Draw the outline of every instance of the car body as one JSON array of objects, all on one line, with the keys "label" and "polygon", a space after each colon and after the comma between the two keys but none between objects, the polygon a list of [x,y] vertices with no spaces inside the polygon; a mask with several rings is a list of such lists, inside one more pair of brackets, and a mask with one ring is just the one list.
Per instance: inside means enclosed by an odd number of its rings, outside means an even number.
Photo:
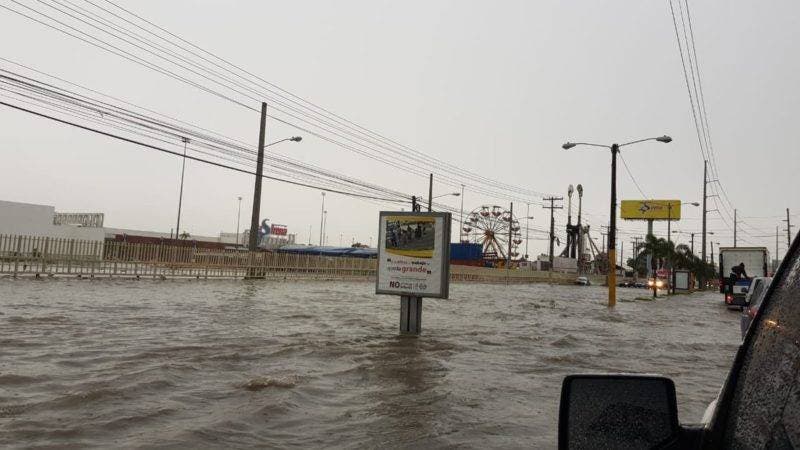
[{"label": "car body", "polygon": [[588,277],[582,276],[580,276],[576,278],[575,283],[577,285],[587,286],[591,285],[591,283]]},{"label": "car body", "polygon": [[732,280],[728,280],[724,285],[724,299],[726,306],[730,309],[738,310],[744,306],[746,302],[747,291],[753,279],[751,278],[742,278],[744,279]]},{"label": "car body", "polygon": [[[653,375],[629,374],[570,375],[564,378],[559,411],[558,449],[609,448],[707,449],[737,449],[796,448],[800,447],[800,327],[800,237],[796,237],[771,283],[761,280],[765,293],[737,351],[730,371],[715,401],[709,405],[701,423],[694,425],[681,424],[678,420],[677,397],[672,379]],[[755,301],[758,288],[755,284],[751,297]]]},{"label": "car body", "polygon": [[742,338],[744,339],[745,334],[757,312],[772,281],[773,277],[754,277],[746,293],[745,302],[742,311],[740,322]]}]

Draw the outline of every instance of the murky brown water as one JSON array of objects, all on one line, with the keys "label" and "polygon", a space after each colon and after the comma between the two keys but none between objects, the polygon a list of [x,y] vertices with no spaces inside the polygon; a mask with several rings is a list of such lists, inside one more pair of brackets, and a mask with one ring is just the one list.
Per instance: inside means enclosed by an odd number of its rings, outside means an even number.
[{"label": "murky brown water", "polygon": [[[372,283],[309,282],[36,280],[4,280],[0,281],[0,447],[323,447],[502,447],[553,448],[556,443],[557,408],[562,376],[577,372],[651,372],[673,377],[677,384],[681,422],[697,422],[723,382],[739,340],[738,315],[724,309],[717,294],[681,296],[655,301],[621,301],[613,312],[602,306],[604,288],[536,285],[510,286],[453,284],[450,300],[424,299],[422,338],[398,338],[399,298],[372,295]],[[623,300],[645,295],[647,291],[620,289]]]}]

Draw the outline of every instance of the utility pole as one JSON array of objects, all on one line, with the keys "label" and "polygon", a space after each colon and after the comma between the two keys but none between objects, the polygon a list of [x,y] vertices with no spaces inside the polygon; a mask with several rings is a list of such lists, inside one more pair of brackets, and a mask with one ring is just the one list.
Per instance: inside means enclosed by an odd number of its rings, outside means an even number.
[{"label": "utility pole", "polygon": [[459,231],[459,243],[463,243],[463,229],[464,225],[463,221],[464,201],[464,191],[465,185],[461,183],[461,196],[460,194],[461,200],[460,214]]},{"label": "utility pole", "polygon": [[691,233],[691,252],[694,256],[694,238],[696,233],[692,232],[694,233]]},{"label": "utility pole", "polygon": [[322,197],[322,204],[321,208],[320,225],[320,230],[319,245],[322,246],[323,244],[324,221],[325,203],[325,193],[324,191],[321,193]]},{"label": "utility pole", "polygon": [[553,267],[554,255],[554,244],[555,238],[554,231],[555,229],[554,212],[555,209],[563,209],[563,206],[555,206],[554,203],[556,201],[562,201],[564,197],[551,197],[553,196],[542,199],[545,201],[549,201],[551,206],[543,206],[544,209],[550,209],[551,211],[550,231],[549,256],[550,270],[552,271]]},{"label": "utility pole", "polygon": [[431,172],[429,180],[429,187],[428,208],[428,212],[431,212],[432,210],[433,189],[433,175]]},{"label": "utility pole", "polygon": [[667,232],[668,242],[671,242],[671,220],[672,202],[668,202],[668,213],[667,228]]},{"label": "utility pole", "polygon": [[788,250],[791,246],[791,230],[792,226],[790,220],[790,212],[789,208],[786,208],[786,219],[784,220],[787,224],[786,233],[787,231],[787,252],[788,254]]},{"label": "utility pole", "polygon": [[[773,260],[773,261],[777,261],[779,257],[779,228],[780,227],[776,226],[775,247],[775,254]],[[777,271],[777,265],[773,263],[773,273]]]},{"label": "utility pole", "polygon": [[[706,246],[707,220],[707,186],[708,182],[707,177],[707,160],[704,160],[703,191],[703,200],[702,223],[702,260],[704,265],[707,260],[706,250]],[[702,286],[705,286],[704,282]]]},{"label": "utility pole", "polygon": [[262,101],[258,149],[256,167],[256,175],[254,191],[250,231],[249,234],[249,250],[254,252],[257,248],[258,240],[258,233],[263,173],[265,138],[265,131],[267,112],[267,104]]},{"label": "utility pole", "polygon": [[241,211],[241,205],[242,197],[238,195],[238,209],[237,216],[236,237],[236,243],[237,249],[240,243],[239,238],[240,225]]},{"label": "utility pole", "polygon": [[527,203],[526,218],[526,237],[525,258],[527,260],[529,260],[528,246],[529,242],[529,220],[531,216],[530,215],[530,203]]},{"label": "utility pole", "polygon": [[570,258],[574,257],[573,237],[572,232],[572,196],[574,191],[574,187],[571,183],[568,187],[568,219],[567,223],[566,250],[566,256]]},{"label": "utility pole", "polygon": [[510,206],[508,238],[508,245],[506,263],[506,283],[508,286],[510,274],[511,259],[512,257],[511,253],[512,251],[513,227],[513,202],[511,202]]},{"label": "utility pole", "polygon": [[737,247],[737,229],[738,225],[737,218],[737,209],[734,209],[734,247]]},{"label": "utility pole", "polygon": [[634,263],[632,266],[634,273],[634,280],[638,280],[638,266],[639,246],[640,238],[636,235],[631,243],[633,250],[633,259]]},{"label": "utility pole", "polygon": [[624,241],[620,241],[620,265],[624,272],[623,256],[624,254]]},{"label": "utility pole", "polygon": [[189,139],[185,137],[181,137],[184,144],[184,148],[182,164],[181,177],[178,208],[177,218],[177,222],[175,235],[176,239],[180,237],[180,224],[181,214],[182,200],[184,181],[186,158],[187,145],[189,141]]},{"label": "utility pole", "polygon": [[578,195],[578,214],[577,218],[578,238],[578,247],[577,251],[578,265],[578,270],[582,275],[582,269],[584,246],[584,241],[583,236],[584,232],[582,223],[581,219],[582,209],[582,199],[583,189],[581,184],[578,184],[576,188]]},{"label": "utility pole", "polygon": [[711,261],[712,267],[714,264],[714,251],[713,247],[714,243],[712,242],[710,242],[711,252]]}]

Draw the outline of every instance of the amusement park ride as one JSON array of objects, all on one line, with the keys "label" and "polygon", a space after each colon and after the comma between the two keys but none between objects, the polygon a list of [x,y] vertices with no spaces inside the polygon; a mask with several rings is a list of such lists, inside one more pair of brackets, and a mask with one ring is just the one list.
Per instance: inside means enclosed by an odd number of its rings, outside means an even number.
[{"label": "amusement park ride", "polygon": [[484,260],[500,261],[508,259],[510,250],[510,259],[517,259],[519,255],[518,249],[523,240],[521,236],[519,222],[509,210],[497,205],[484,205],[470,212],[462,225],[464,241],[481,244]]},{"label": "amusement park ride", "polygon": [[[524,240],[522,236],[519,222],[512,212],[498,205],[484,205],[469,212],[462,225],[462,242],[480,244],[482,248],[484,261],[499,262],[509,259],[517,261],[525,259],[520,257],[519,249]],[[601,262],[605,252],[599,248],[589,234],[590,226],[582,224],[582,201],[583,189],[580,183],[577,187],[578,199],[578,207],[577,224],[572,224],[572,196],[576,190],[571,184],[568,189],[568,219],[566,227],[567,238],[565,247],[559,257],[577,259],[577,269],[580,274],[604,272]]]}]

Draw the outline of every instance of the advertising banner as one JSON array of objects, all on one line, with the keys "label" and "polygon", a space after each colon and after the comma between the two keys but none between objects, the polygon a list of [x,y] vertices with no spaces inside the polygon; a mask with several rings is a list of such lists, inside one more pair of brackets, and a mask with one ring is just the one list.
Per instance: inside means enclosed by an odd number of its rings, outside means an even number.
[{"label": "advertising banner", "polygon": [[284,236],[287,235],[288,231],[288,227],[286,225],[272,224],[271,227],[271,234],[280,236]]},{"label": "advertising banner", "polygon": [[451,217],[450,213],[431,212],[392,212],[382,211],[379,218],[378,261],[376,288],[376,294],[388,294],[426,297],[447,298],[449,294],[449,250]]},{"label": "advertising banner", "polygon": [[620,210],[620,216],[622,219],[635,220],[671,220],[676,221],[681,219],[681,200],[622,200]]}]

